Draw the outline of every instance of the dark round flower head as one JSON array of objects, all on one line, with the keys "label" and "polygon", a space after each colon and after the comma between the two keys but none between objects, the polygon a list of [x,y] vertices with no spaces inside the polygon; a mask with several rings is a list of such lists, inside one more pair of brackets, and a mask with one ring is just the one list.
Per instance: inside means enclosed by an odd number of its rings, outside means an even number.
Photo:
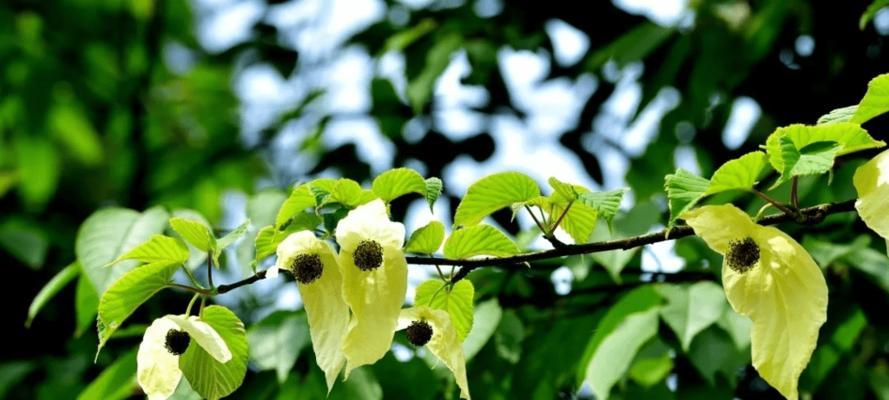
[{"label": "dark round flower head", "polygon": [[406,336],[411,343],[416,346],[423,346],[429,342],[433,334],[433,328],[425,321],[414,321],[406,328]]},{"label": "dark round flower head", "polygon": [[316,254],[307,254],[303,253],[296,256],[291,265],[291,271],[298,282],[304,284],[308,284],[320,278],[323,272],[323,264],[320,255]]},{"label": "dark round flower head", "polygon": [[363,240],[357,246],[353,254],[353,259],[356,266],[363,271],[369,271],[380,267],[383,262],[383,251],[382,247],[378,242],[371,240]]},{"label": "dark round flower head", "polygon": [[186,350],[190,342],[190,336],[186,331],[182,330],[170,329],[167,333],[165,339],[165,348],[172,354],[177,356],[183,354]]},{"label": "dark round flower head", "polygon": [[736,272],[743,274],[753,268],[760,258],[760,248],[750,236],[740,240],[735,240],[729,241],[730,248],[728,252],[725,256],[725,261],[729,267]]}]

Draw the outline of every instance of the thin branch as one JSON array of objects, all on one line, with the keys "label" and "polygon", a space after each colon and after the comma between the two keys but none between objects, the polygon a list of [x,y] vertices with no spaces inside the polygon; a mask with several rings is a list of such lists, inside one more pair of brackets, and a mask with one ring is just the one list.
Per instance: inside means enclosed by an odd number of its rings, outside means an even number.
[{"label": "thin branch", "polygon": [[772,204],[777,208],[782,211],[786,214],[790,216],[794,216],[796,214],[793,210],[789,208],[784,204],[761,192],[757,190],[753,189],[751,192],[765,201]]},{"label": "thin branch", "polygon": [[214,288],[212,269],[213,265],[212,264],[212,255],[209,251],[207,257],[207,265],[208,283],[211,290]]},{"label": "thin branch", "polygon": [[239,281],[230,284],[226,284],[220,285],[216,288],[216,294],[223,294],[225,293],[243,286],[249,285],[265,278],[266,272],[265,270],[256,272],[254,275]]},{"label": "thin branch", "polygon": [[169,287],[176,288],[184,290],[205,296],[212,295],[211,291],[204,289],[199,288],[175,283],[169,283],[165,286]]},{"label": "thin branch", "polygon": [[791,196],[791,204],[794,208],[799,209],[798,184],[798,176],[794,176],[792,179],[790,198]]}]

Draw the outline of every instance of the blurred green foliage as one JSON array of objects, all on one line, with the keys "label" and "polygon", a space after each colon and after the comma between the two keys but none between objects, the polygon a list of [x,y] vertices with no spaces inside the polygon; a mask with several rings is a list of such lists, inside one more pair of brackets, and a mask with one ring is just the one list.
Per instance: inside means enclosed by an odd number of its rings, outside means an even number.
[{"label": "blurred green foliage", "polygon": [[[48,399],[138,397],[132,351],[145,326],[123,327],[94,365],[96,288],[76,271],[74,243],[79,224],[98,207],[119,206],[142,210],[158,205],[174,213],[186,208],[204,214],[214,228],[224,225],[224,195],[241,192],[247,199],[244,211],[257,227],[272,224],[289,184],[326,171],[369,183],[373,170],[350,143],[327,149],[321,137],[338,112],[312,110],[325,91],[312,90],[262,128],[259,140],[245,140],[233,80],[249,65],[269,65],[285,79],[301,72],[301,55],[284,38],[287,34],[261,18],[254,21],[249,39],[223,51],[207,51],[196,37],[198,3],[181,0],[89,1],[85,0],[7,1],[0,5],[0,249],[7,274],[3,280],[7,333],[0,362],[0,397]],[[483,134],[454,139],[436,121],[435,82],[458,52],[465,52],[472,70],[461,82],[485,88],[489,101],[472,109],[486,118],[500,114],[527,116],[511,93],[497,56],[501,49],[529,50],[549,59],[546,81],[594,75],[599,85],[582,106],[577,123],[560,134],[559,142],[579,159],[590,178],[601,184],[610,166],[583,145],[590,135],[619,151],[593,124],[617,89],[621,68],[639,66],[640,101],[633,116],[636,121],[660,92],[675,89],[681,100],[657,122],[657,135],[644,153],[633,157],[626,178],[637,205],[615,219],[612,231],[600,226],[595,235],[637,234],[667,220],[662,177],[675,169],[677,148],[690,148],[704,177],[724,161],[751,150],[776,127],[796,122],[812,123],[829,110],[858,102],[869,79],[885,71],[889,58],[888,40],[873,28],[867,2],[745,1],[692,0],[693,21],[668,28],[608,3],[522,1],[505,2],[498,12],[481,17],[477,1],[435,2],[415,9],[396,1],[386,4],[387,16],[350,37],[339,49],[355,45],[377,59],[390,51],[404,55],[406,87],[402,90],[388,78],[375,74],[367,90],[373,100],[367,113],[394,146],[393,165],[421,159],[429,176],[437,176],[461,154],[485,161],[496,151],[487,118]],[[562,264],[544,261],[525,273],[483,269],[469,275],[476,287],[476,323],[467,340],[469,382],[474,396],[481,399],[590,397],[576,379],[598,332],[621,321],[632,311],[644,311],[693,296],[688,285],[671,285],[661,294],[640,282],[640,251],[567,260],[574,277],[572,296],[556,295],[549,274]],[[805,232],[793,232],[824,267],[831,293],[828,321],[800,388],[818,398],[889,398],[889,264],[883,247],[851,215],[838,215]],[[644,322],[653,333],[637,344],[639,350],[610,393],[617,398],[769,398],[777,396],[749,365],[749,344],[728,311],[690,340],[673,332],[673,323]],[[247,294],[234,307],[250,328],[251,370],[235,398],[325,398],[323,377],[308,350],[302,313],[281,310],[266,317],[250,312],[275,300]],[[405,362],[391,355],[335,387],[330,398],[453,398],[457,390],[442,368],[429,369],[429,359],[421,354]],[[310,133],[289,158],[310,160],[310,169],[294,177],[271,162],[275,140],[288,123],[312,113]],[[575,65],[559,65],[546,23],[561,19],[589,37],[590,48]],[[741,148],[728,148],[721,139],[735,100],[742,96],[756,100],[763,111]],[[719,259],[694,237],[675,246],[687,269],[717,281]],[[800,195],[806,205],[855,197],[851,187],[813,179],[801,181]],[[143,307],[131,320],[145,322],[183,306],[185,295],[169,291]],[[61,270],[58,292],[25,330],[31,298]],[[164,55],[170,45],[185,47],[193,59],[187,69],[174,68]],[[858,161],[845,161],[833,176],[834,182],[849,182]],[[426,123],[422,140],[407,140],[406,126],[417,119]],[[796,54],[795,46],[801,35],[813,39],[816,50],[809,55]],[[229,264],[249,272],[251,256],[228,253]],[[867,126],[877,139],[885,139],[886,118],[879,118]],[[515,235],[519,231],[506,212],[494,218]],[[396,220],[404,217],[407,203],[393,204]],[[259,2],[264,13],[280,1]],[[453,207],[456,193],[446,193]]]}]

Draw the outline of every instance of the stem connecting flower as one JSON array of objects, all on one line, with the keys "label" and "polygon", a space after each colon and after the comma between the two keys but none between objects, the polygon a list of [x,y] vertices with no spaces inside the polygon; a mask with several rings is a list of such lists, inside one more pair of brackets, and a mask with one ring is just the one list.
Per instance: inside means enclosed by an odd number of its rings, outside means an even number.
[{"label": "stem connecting flower", "polygon": [[398,317],[407,290],[407,263],[402,249],[405,231],[402,224],[390,221],[385,204],[380,200],[374,200],[351,211],[337,224],[336,239],[341,248],[338,259],[343,275],[343,297],[351,310],[353,316],[342,348],[347,361],[345,372],[347,377],[354,368],[375,362],[384,356],[391,346]]},{"label": "stem connecting flower", "polygon": [[137,354],[137,381],[150,400],[166,399],[174,393],[182,377],[182,372],[179,365],[180,356],[186,352],[192,343],[196,343],[215,359],[221,363],[225,363],[232,359],[232,354],[226,344],[221,337],[212,327],[195,316],[175,315],[167,315],[154,321],[146,330]]},{"label": "stem connecting flower", "polygon": [[275,268],[287,269],[292,273],[297,282],[309,323],[309,328],[317,363],[325,373],[326,381],[329,392],[345,362],[341,348],[349,323],[349,310],[342,296],[343,278],[334,252],[330,244],[317,238],[312,231],[300,231],[290,235],[277,247],[277,259]]},{"label": "stem connecting flower", "polygon": [[727,299],[735,311],[750,318],[752,322],[751,339],[753,364],[763,378],[786,397],[792,400],[799,398],[797,388],[799,376],[805,368],[815,348],[820,327],[825,322],[828,298],[827,286],[821,271],[812,258],[795,240],[776,228],[758,225],[745,213],[732,205],[703,206],[685,213],[681,216],[712,249],[724,255],[722,278]]}]

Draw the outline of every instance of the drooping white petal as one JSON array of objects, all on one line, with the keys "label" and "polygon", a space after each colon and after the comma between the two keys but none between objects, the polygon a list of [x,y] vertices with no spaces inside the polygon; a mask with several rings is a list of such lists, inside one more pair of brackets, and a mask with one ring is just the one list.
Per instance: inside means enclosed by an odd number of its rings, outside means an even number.
[{"label": "drooping white petal", "polygon": [[174,393],[182,377],[182,373],[179,367],[179,356],[170,353],[165,346],[167,333],[171,330],[176,330],[180,329],[176,323],[166,317],[155,320],[146,330],[137,353],[137,380],[144,393],[152,400],[159,400],[168,398]]},{"label": "drooping white petal", "polygon": [[387,209],[382,200],[377,199],[351,210],[346,217],[339,221],[336,230],[336,238],[341,250],[352,252],[362,240],[371,239],[385,247],[402,249],[405,233],[403,224],[389,220]]},{"label": "drooping white petal", "polygon": [[222,338],[211,326],[204,322],[200,321],[198,317],[194,316],[187,317],[176,315],[171,315],[166,317],[175,323],[189,334],[190,338],[195,342],[216,360],[222,363],[228,362],[232,357],[230,350]]}]

